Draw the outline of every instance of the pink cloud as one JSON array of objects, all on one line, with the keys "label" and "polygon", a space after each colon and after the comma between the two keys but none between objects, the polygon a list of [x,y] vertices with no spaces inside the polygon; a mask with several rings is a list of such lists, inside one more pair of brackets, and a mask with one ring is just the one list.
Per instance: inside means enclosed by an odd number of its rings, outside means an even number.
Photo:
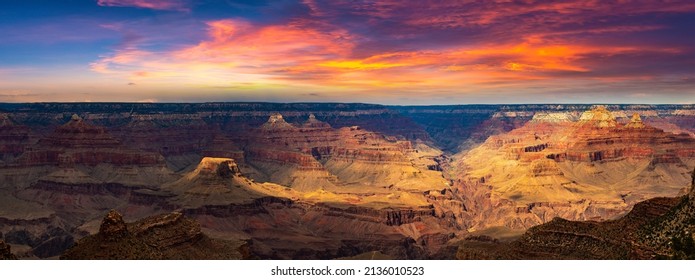
[{"label": "pink cloud", "polygon": [[190,10],[187,4],[184,0],[98,0],[97,4],[101,6],[112,7],[131,7],[144,8],[158,10],[190,11]]},{"label": "pink cloud", "polygon": [[[198,87],[231,88],[241,85],[261,90],[272,89],[288,89],[364,92],[373,93],[432,91],[462,94],[488,92],[515,93],[522,89],[531,91],[590,84],[624,84],[630,86],[630,82],[659,79],[663,72],[643,70],[641,61],[653,63],[652,57],[666,64],[686,54],[688,49],[677,45],[644,43],[639,45],[629,39],[623,42],[610,38],[660,30],[669,31],[669,25],[657,21],[596,23],[600,19],[612,13],[616,6],[596,2],[584,3],[576,1],[557,3],[533,2],[522,4],[507,1],[430,3],[423,5],[388,0],[375,2],[337,0],[333,2],[303,0],[312,16],[295,18],[283,23],[264,23],[232,19],[209,21],[206,35],[196,43],[172,46],[168,49],[149,50],[133,44],[121,46],[112,54],[92,63],[92,70],[134,81],[141,85],[194,86]],[[623,14],[644,13],[653,10],[663,13],[695,9],[694,5],[683,5],[680,9],[643,4],[627,7]]]},{"label": "pink cloud", "polygon": [[92,63],[91,70],[104,74],[119,75],[132,80],[140,80],[202,83],[215,86],[238,82],[255,82],[266,83],[277,82],[279,78],[292,74],[288,69],[297,69],[304,65],[313,65],[330,60],[335,60],[349,56],[354,46],[351,35],[347,32],[339,29],[321,30],[300,22],[284,25],[256,26],[244,21],[228,19],[208,22],[208,39],[191,46],[159,52],[146,51],[131,46],[118,50],[113,54]]},{"label": "pink cloud", "polygon": [[[607,46],[546,41],[543,35],[525,37],[518,42],[507,44],[481,44],[438,49],[425,49],[414,51],[383,51],[360,57],[355,55],[356,43],[361,38],[343,29],[327,26],[319,26],[309,21],[297,21],[282,25],[256,25],[237,19],[208,21],[207,38],[197,44],[159,52],[146,51],[133,47],[124,48],[91,64],[92,70],[104,74],[119,75],[128,80],[169,84],[195,84],[205,86],[225,86],[236,83],[275,84],[279,85],[361,89],[384,89],[450,88],[458,90],[463,85],[476,89],[505,86],[513,87],[532,81],[554,81],[558,77],[569,73],[589,73],[597,66],[586,60],[588,56],[608,57],[643,52],[675,52],[679,50],[639,48],[628,46]],[[588,79],[595,78],[585,74]]]},{"label": "pink cloud", "polygon": [[[601,17],[608,16],[633,15],[647,13],[680,13],[695,11],[695,3],[687,1],[668,1],[664,3],[657,1],[637,1],[629,0],[617,2],[611,1],[584,1],[580,0],[558,1],[517,1],[501,0],[479,1],[402,1],[398,0],[364,1],[338,0],[330,1],[302,0],[313,16],[331,18],[348,15],[354,15],[365,16],[375,21],[386,20],[393,20],[410,25],[443,28],[468,27],[479,27],[508,22],[512,18],[511,23],[517,25],[540,24],[551,24],[555,26],[559,24],[585,22],[591,22]],[[524,18],[519,17],[524,15],[529,16]]]}]

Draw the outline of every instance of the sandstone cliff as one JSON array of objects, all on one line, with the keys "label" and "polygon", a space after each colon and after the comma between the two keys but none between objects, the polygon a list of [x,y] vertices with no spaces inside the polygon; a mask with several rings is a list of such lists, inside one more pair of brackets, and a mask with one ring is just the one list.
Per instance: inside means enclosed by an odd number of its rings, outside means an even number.
[{"label": "sandstone cliff", "polygon": [[[523,228],[550,221],[554,216],[574,220],[599,220],[611,218],[628,211],[635,203],[657,196],[675,196],[683,192],[683,187],[689,180],[689,170],[695,166],[695,138],[688,135],[668,133],[648,125],[635,113],[627,124],[619,123],[614,114],[601,105],[582,114],[576,122],[560,117],[550,117],[545,114],[519,128],[506,133],[490,137],[483,145],[467,153],[456,156],[453,171],[449,176],[458,177],[456,186],[464,192],[464,203],[478,206],[478,229],[491,226],[505,226],[515,228]],[[488,207],[495,204],[501,207]]]},{"label": "sandstone cliff", "polygon": [[247,162],[263,174],[256,175],[251,174],[257,181],[267,181],[293,187],[298,190],[307,191],[319,189],[336,190],[349,186],[353,189],[359,187],[364,189],[389,187],[413,190],[426,190],[432,186],[443,187],[446,183],[439,174],[428,169],[423,157],[430,157],[429,165],[433,165],[431,159],[439,154],[419,154],[410,141],[365,130],[357,126],[335,129],[311,115],[303,125],[297,126],[287,123],[280,114],[272,114],[267,122],[254,131],[245,149]]},{"label": "sandstone cliff", "polygon": [[166,169],[165,162],[161,155],[128,148],[124,146],[104,128],[90,124],[75,114],[67,123],[57,128],[49,135],[40,139],[36,145],[29,148],[17,159],[17,163],[10,167],[38,170],[34,174],[57,167],[70,167],[81,166],[89,168],[90,175],[101,181],[122,183],[128,185],[146,185],[158,184],[171,179],[171,172]]}]

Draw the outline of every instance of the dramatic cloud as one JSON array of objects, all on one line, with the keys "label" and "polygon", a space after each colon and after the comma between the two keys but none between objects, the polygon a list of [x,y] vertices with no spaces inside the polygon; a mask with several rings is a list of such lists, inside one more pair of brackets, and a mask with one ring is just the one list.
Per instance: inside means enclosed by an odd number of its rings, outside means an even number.
[{"label": "dramatic cloud", "polygon": [[[541,102],[556,94],[566,102],[583,101],[586,96],[598,98],[597,102],[618,102],[627,98],[647,101],[682,102],[694,93],[692,82],[695,78],[695,35],[692,30],[695,16],[695,3],[688,1],[401,1],[390,0],[370,1],[335,0],[266,1],[244,2],[237,1],[137,0],[99,0],[98,5],[147,8],[152,10],[131,15],[120,9],[98,9],[122,13],[98,24],[108,35],[91,35],[92,31],[78,35],[97,38],[113,38],[108,47],[98,46],[99,55],[88,62],[91,73],[120,85],[136,82],[139,90],[157,91],[161,100],[168,100],[165,93],[174,88],[181,92],[206,91],[229,95],[229,99],[242,98],[253,99],[254,94],[283,93],[287,100],[346,100],[394,103],[441,102]],[[185,13],[168,13],[161,10],[189,11]],[[41,31],[27,40],[39,40]]]},{"label": "dramatic cloud", "polygon": [[348,33],[340,30],[322,31],[310,26],[295,24],[257,27],[247,22],[238,20],[221,20],[207,22],[209,39],[194,46],[160,52],[151,52],[130,47],[117,50],[115,54],[101,59],[91,65],[92,70],[106,74],[121,74],[132,80],[141,79],[170,79],[191,84],[214,86],[224,86],[235,82],[268,83],[304,65],[310,65],[329,60],[348,56],[353,46]]},{"label": "dramatic cloud", "polygon": [[101,6],[126,7],[132,7],[152,9],[159,10],[167,10],[186,11],[190,10],[185,0],[98,0],[97,4]]}]

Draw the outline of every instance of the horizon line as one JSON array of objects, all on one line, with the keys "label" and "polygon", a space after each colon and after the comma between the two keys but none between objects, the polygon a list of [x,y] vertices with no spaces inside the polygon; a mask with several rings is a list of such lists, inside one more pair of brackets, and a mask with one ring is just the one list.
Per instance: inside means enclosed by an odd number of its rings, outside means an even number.
[{"label": "horizon line", "polygon": [[180,101],[154,102],[122,101],[99,101],[95,102],[87,101],[68,101],[62,102],[56,101],[34,102],[10,102],[2,101],[0,104],[17,105],[28,104],[344,104],[367,105],[392,106],[401,107],[450,106],[464,106],[479,105],[488,106],[511,105],[695,105],[695,103],[607,103],[603,102],[589,103],[468,103],[426,104],[397,104],[379,103],[357,102],[318,101],[281,102],[277,101],[200,101],[196,102]]}]

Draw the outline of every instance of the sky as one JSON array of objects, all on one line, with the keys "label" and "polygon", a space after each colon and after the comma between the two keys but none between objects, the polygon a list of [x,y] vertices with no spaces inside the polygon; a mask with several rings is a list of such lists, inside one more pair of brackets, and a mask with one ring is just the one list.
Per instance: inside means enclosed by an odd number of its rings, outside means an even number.
[{"label": "sky", "polygon": [[505,0],[463,1],[257,0],[25,0],[0,1],[0,102],[202,102],[225,101],[309,102],[357,102],[404,105],[506,103],[695,103],[695,1],[509,1]]}]

